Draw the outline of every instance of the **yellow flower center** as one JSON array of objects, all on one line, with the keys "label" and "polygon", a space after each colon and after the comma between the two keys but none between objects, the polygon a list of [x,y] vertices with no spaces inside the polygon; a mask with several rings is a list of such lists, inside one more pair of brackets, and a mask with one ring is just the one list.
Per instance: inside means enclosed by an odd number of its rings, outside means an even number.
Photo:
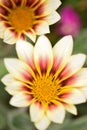
[{"label": "yellow flower center", "polygon": [[14,27],[17,32],[20,32],[25,31],[31,28],[33,24],[34,18],[34,14],[33,10],[27,7],[16,7],[16,8],[12,10],[8,16],[8,20],[10,23],[12,27]]},{"label": "yellow flower center", "polygon": [[34,98],[38,101],[45,103],[50,103],[51,101],[56,99],[57,97],[58,92],[60,88],[60,85],[59,85],[57,80],[53,79],[53,77],[51,76],[47,77],[43,76],[44,77],[37,77],[37,78],[33,83],[33,90],[32,90]]}]

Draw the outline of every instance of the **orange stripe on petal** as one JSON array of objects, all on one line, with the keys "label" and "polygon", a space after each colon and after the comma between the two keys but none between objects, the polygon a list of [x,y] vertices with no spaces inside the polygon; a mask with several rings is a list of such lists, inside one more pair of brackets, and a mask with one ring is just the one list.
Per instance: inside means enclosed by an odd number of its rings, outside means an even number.
[{"label": "orange stripe on petal", "polygon": [[67,36],[63,37],[60,41],[59,40],[53,48],[54,61],[53,66],[52,72],[57,74],[55,75],[57,76],[59,74],[66,64],[70,57],[72,52],[73,42],[72,37],[70,36]]},{"label": "orange stripe on petal", "polygon": [[[72,55],[69,61],[65,67],[62,71],[60,75],[61,79],[63,79],[63,80],[73,75],[80,70],[84,63],[86,59],[86,56],[83,54],[75,54],[77,55]],[[78,61],[79,61],[79,62],[78,63]]]},{"label": "orange stripe on petal", "polygon": [[83,94],[77,89],[73,89],[75,88],[71,89],[68,89],[62,90],[58,97],[64,102],[66,103],[73,104],[77,104],[84,103],[86,100]]},{"label": "orange stripe on petal", "polygon": [[48,74],[50,71],[52,67],[53,62],[52,47],[50,41],[44,36],[40,36],[37,41],[35,46],[34,53],[34,59],[35,65],[37,69],[37,70],[40,74],[42,72],[43,73],[44,72]]},{"label": "orange stripe on petal", "polygon": [[34,59],[33,57],[34,53],[34,48],[31,44],[26,41],[22,40],[18,40],[16,44],[16,48],[19,59],[20,59],[25,62],[34,70],[35,70]]},{"label": "orange stripe on petal", "polygon": [[14,77],[19,80],[23,81],[24,82],[32,81],[34,76],[34,73],[28,65],[21,61],[15,58],[11,58],[9,59],[10,58],[3,60],[5,61],[5,65],[7,69],[12,75]]}]

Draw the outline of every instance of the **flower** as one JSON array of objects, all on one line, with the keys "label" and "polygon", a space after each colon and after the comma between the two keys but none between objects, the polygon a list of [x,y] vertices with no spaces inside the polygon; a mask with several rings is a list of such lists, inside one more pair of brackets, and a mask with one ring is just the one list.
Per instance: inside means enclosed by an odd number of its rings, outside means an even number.
[{"label": "flower", "polygon": [[49,25],[51,25],[57,22],[60,18],[60,17],[56,10],[60,5],[61,4],[60,0],[0,0],[0,38],[4,39],[4,43],[5,42],[9,44],[14,44],[19,38],[23,38],[24,40],[25,36],[27,36],[35,43],[36,35],[40,35],[45,34],[50,32],[49,27]]},{"label": "flower", "polygon": [[62,123],[64,119],[65,115],[65,110],[71,113],[76,115],[77,114],[77,110],[76,109],[75,104],[79,104],[85,102],[86,100],[85,94],[84,94],[82,90],[84,89],[87,84],[87,68],[82,68],[83,65],[85,61],[86,57],[84,54],[77,54],[71,55],[73,46],[73,41],[71,36],[66,36],[56,43],[53,48],[53,50],[50,42],[46,36],[42,35],[38,39],[35,45],[35,47],[29,43],[21,39],[17,41],[16,46],[17,56],[18,54],[19,59],[15,58],[5,58],[4,62],[9,74],[5,75],[1,80],[6,85],[5,89],[8,93],[12,95],[12,97],[10,101],[10,104],[17,107],[25,107],[30,106],[30,112],[31,120],[39,130],[44,130],[48,127],[51,122],[51,121],[57,123]]},{"label": "flower", "polygon": [[68,6],[64,6],[61,10],[60,14],[61,16],[61,18],[60,23],[59,21],[56,25],[56,33],[57,33],[63,36],[65,35],[69,35],[69,34],[73,36],[74,37],[78,35],[80,31],[81,27],[81,20],[79,15],[73,7],[66,5]]}]

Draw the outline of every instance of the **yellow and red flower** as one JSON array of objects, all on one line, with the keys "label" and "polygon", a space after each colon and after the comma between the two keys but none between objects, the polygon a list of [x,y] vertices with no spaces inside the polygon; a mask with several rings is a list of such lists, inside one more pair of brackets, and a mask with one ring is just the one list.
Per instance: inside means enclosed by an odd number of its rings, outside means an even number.
[{"label": "yellow and red flower", "polygon": [[80,53],[80,54],[71,55],[73,46],[73,40],[71,36],[66,36],[63,38],[58,42],[56,44],[52,49],[52,47],[50,42],[46,36],[42,35],[38,39],[35,45],[35,47],[29,43],[25,41],[20,39],[21,40],[17,41],[16,48],[17,54],[19,58],[20,59],[14,58],[6,58],[4,61],[9,74],[8,74],[2,78],[2,82],[6,85],[5,90],[10,94],[13,96],[10,101],[10,104],[17,107],[25,107],[30,106],[30,112],[31,120],[39,130],[45,130],[49,125],[51,121],[57,123],[62,123],[64,119],[65,115],[65,110],[71,113],[76,115],[77,114],[77,110],[76,109],[75,104],[79,104],[85,102],[86,100],[87,94],[83,92],[83,88],[85,91],[85,87],[87,84],[87,68],[82,68],[83,65],[85,61],[86,57],[85,55]]},{"label": "yellow and red flower", "polygon": [[4,43],[5,42],[9,44],[13,44],[20,38],[25,38],[23,37],[28,36],[31,40],[35,42],[36,36],[36,35],[40,35],[45,34],[50,32],[49,27],[49,25],[51,25],[57,22],[60,18],[60,17],[56,10],[60,5],[61,4],[60,0],[0,0],[0,38],[4,39]]}]

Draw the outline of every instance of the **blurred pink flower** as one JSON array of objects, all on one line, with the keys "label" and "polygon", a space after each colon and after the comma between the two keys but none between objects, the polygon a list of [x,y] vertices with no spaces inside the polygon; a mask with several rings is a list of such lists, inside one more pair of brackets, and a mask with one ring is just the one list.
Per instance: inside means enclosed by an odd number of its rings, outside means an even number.
[{"label": "blurred pink flower", "polygon": [[59,21],[56,25],[56,32],[61,35],[68,35],[69,34],[75,37],[77,34],[78,36],[79,31],[80,33],[81,25],[81,20],[79,15],[73,7],[66,5],[68,6],[63,7],[60,13],[61,17],[60,23]]}]

